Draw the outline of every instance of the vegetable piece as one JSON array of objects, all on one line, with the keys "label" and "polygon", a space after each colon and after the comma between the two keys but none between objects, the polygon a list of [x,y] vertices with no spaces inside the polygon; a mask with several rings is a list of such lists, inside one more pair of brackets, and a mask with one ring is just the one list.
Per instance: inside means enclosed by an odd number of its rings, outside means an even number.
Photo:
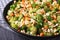
[{"label": "vegetable piece", "polygon": [[16,8],[17,4],[16,2],[15,4],[14,4],[10,6],[10,10],[12,10],[12,11]]},{"label": "vegetable piece", "polygon": [[42,28],[42,25],[38,24],[35,25],[37,29]]},{"label": "vegetable piece", "polygon": [[35,3],[37,0],[34,0]]},{"label": "vegetable piece", "polygon": [[60,24],[60,16],[57,16],[57,20]]},{"label": "vegetable piece", "polygon": [[35,3],[33,3],[32,6],[34,8],[38,5]]},{"label": "vegetable piece", "polygon": [[49,12],[50,10],[46,5],[44,8],[45,12]]},{"label": "vegetable piece", "polygon": [[27,33],[31,35],[36,35],[37,29],[35,26],[30,26],[32,27],[27,28]]},{"label": "vegetable piece", "polygon": [[48,2],[45,4],[49,7],[51,4],[52,3]]},{"label": "vegetable piece", "polygon": [[32,19],[29,17],[25,17],[25,21],[26,20],[30,21]]},{"label": "vegetable piece", "polygon": [[39,23],[43,21],[43,16],[39,14],[38,14],[34,17],[36,18],[32,18],[34,19]]},{"label": "vegetable piece", "polygon": [[43,2],[40,6],[40,8],[44,8],[45,5],[46,7],[46,3]]},{"label": "vegetable piece", "polygon": [[19,20],[21,20],[23,17],[23,15],[21,14],[18,19]]},{"label": "vegetable piece", "polygon": [[55,21],[57,19],[56,15],[52,15],[52,17]]},{"label": "vegetable piece", "polygon": [[50,5],[50,10],[53,10],[54,9],[52,5]]},{"label": "vegetable piece", "polygon": [[47,29],[48,29],[48,25],[44,25],[44,28]]},{"label": "vegetable piece", "polygon": [[50,22],[52,20],[51,15],[47,16],[47,18]]},{"label": "vegetable piece", "polygon": [[14,17],[14,21],[18,20],[18,17]]},{"label": "vegetable piece", "polygon": [[30,29],[30,34],[32,35],[36,35],[37,30],[36,27],[32,26]]},{"label": "vegetable piece", "polygon": [[60,0],[57,0],[58,4],[60,4]]},{"label": "vegetable piece", "polygon": [[14,16],[14,13],[10,13],[10,16]]},{"label": "vegetable piece", "polygon": [[29,13],[34,13],[39,9],[35,8]]},{"label": "vegetable piece", "polygon": [[18,25],[12,22],[11,25],[12,28],[17,29],[18,29]]},{"label": "vegetable piece", "polygon": [[15,13],[15,17],[19,17],[19,14],[17,13]]},{"label": "vegetable piece", "polygon": [[20,27],[20,30],[24,30],[27,31],[27,26],[26,25],[22,25],[24,26]]},{"label": "vegetable piece", "polygon": [[22,0],[22,4],[24,4],[25,0]]},{"label": "vegetable piece", "polygon": [[55,8],[51,11],[54,13],[59,10],[57,9],[59,8]]},{"label": "vegetable piece", "polygon": [[16,17],[10,17],[12,18],[8,21],[11,22],[18,20],[18,18]]},{"label": "vegetable piece", "polygon": [[32,17],[32,19],[36,20],[37,24],[36,27],[38,28],[42,26],[43,20],[43,16],[39,14],[37,14],[37,15]]}]

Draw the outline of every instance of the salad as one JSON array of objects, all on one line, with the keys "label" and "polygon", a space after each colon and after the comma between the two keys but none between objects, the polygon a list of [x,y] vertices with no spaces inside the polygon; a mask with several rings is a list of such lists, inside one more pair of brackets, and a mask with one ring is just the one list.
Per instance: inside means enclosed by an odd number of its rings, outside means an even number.
[{"label": "salad", "polygon": [[6,18],[11,26],[13,28],[17,30],[17,32],[25,33],[26,34],[34,36],[42,36],[40,37],[45,36],[51,36],[60,34],[60,0],[55,1],[57,0],[17,0],[19,1],[14,1],[14,2],[10,7],[10,8],[7,13]]}]

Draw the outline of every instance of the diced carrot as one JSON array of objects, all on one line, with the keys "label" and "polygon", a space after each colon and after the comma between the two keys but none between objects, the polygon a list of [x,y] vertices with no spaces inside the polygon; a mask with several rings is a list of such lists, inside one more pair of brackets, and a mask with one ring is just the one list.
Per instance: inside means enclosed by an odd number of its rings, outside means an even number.
[{"label": "diced carrot", "polygon": [[36,6],[36,8],[39,8],[39,6]]},{"label": "diced carrot", "polygon": [[35,3],[37,0],[34,0]]},{"label": "diced carrot", "polygon": [[50,6],[50,2],[47,2],[47,6]]},{"label": "diced carrot", "polygon": [[14,13],[10,13],[10,16],[14,16]]},{"label": "diced carrot", "polygon": [[57,19],[56,15],[53,15],[54,19]]},{"label": "diced carrot", "polygon": [[48,29],[48,26],[46,25],[43,26],[45,27],[43,28]]},{"label": "diced carrot", "polygon": [[31,20],[31,18],[29,17],[25,17],[25,20]]},{"label": "diced carrot", "polygon": [[45,35],[44,34],[42,31],[40,34],[41,37]]},{"label": "diced carrot", "polygon": [[22,0],[22,3],[26,2],[24,1],[26,0]]},{"label": "diced carrot", "polygon": [[25,1],[26,0],[22,0],[22,4],[24,5],[23,7],[25,8]]}]

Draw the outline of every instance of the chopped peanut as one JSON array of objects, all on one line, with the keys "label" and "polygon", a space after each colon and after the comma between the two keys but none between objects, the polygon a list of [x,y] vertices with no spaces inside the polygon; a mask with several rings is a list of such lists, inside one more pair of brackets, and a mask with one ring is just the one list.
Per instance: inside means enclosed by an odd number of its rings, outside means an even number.
[{"label": "chopped peanut", "polygon": [[56,20],[57,19],[56,15],[52,15],[52,18]]},{"label": "chopped peanut", "polygon": [[9,20],[11,18],[8,16],[5,17]]},{"label": "chopped peanut", "polygon": [[19,14],[17,13],[14,15],[17,17],[19,17]]},{"label": "chopped peanut", "polygon": [[26,17],[30,16],[26,13],[26,14],[23,15]]},{"label": "chopped peanut", "polygon": [[42,13],[40,14],[45,14],[45,10],[43,9],[42,8],[40,12]]}]

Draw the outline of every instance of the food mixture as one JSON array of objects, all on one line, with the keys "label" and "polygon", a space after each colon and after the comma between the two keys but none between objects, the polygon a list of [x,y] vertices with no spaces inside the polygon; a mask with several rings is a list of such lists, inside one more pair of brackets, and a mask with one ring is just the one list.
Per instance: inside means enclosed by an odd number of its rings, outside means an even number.
[{"label": "food mixture", "polygon": [[60,34],[60,0],[55,1],[57,0],[17,0],[19,1],[14,1],[14,2],[10,7],[10,8],[7,13],[6,18],[11,26],[13,28],[17,30],[17,32],[25,33],[26,34],[34,36],[42,36],[40,37],[45,36],[51,36]]}]

